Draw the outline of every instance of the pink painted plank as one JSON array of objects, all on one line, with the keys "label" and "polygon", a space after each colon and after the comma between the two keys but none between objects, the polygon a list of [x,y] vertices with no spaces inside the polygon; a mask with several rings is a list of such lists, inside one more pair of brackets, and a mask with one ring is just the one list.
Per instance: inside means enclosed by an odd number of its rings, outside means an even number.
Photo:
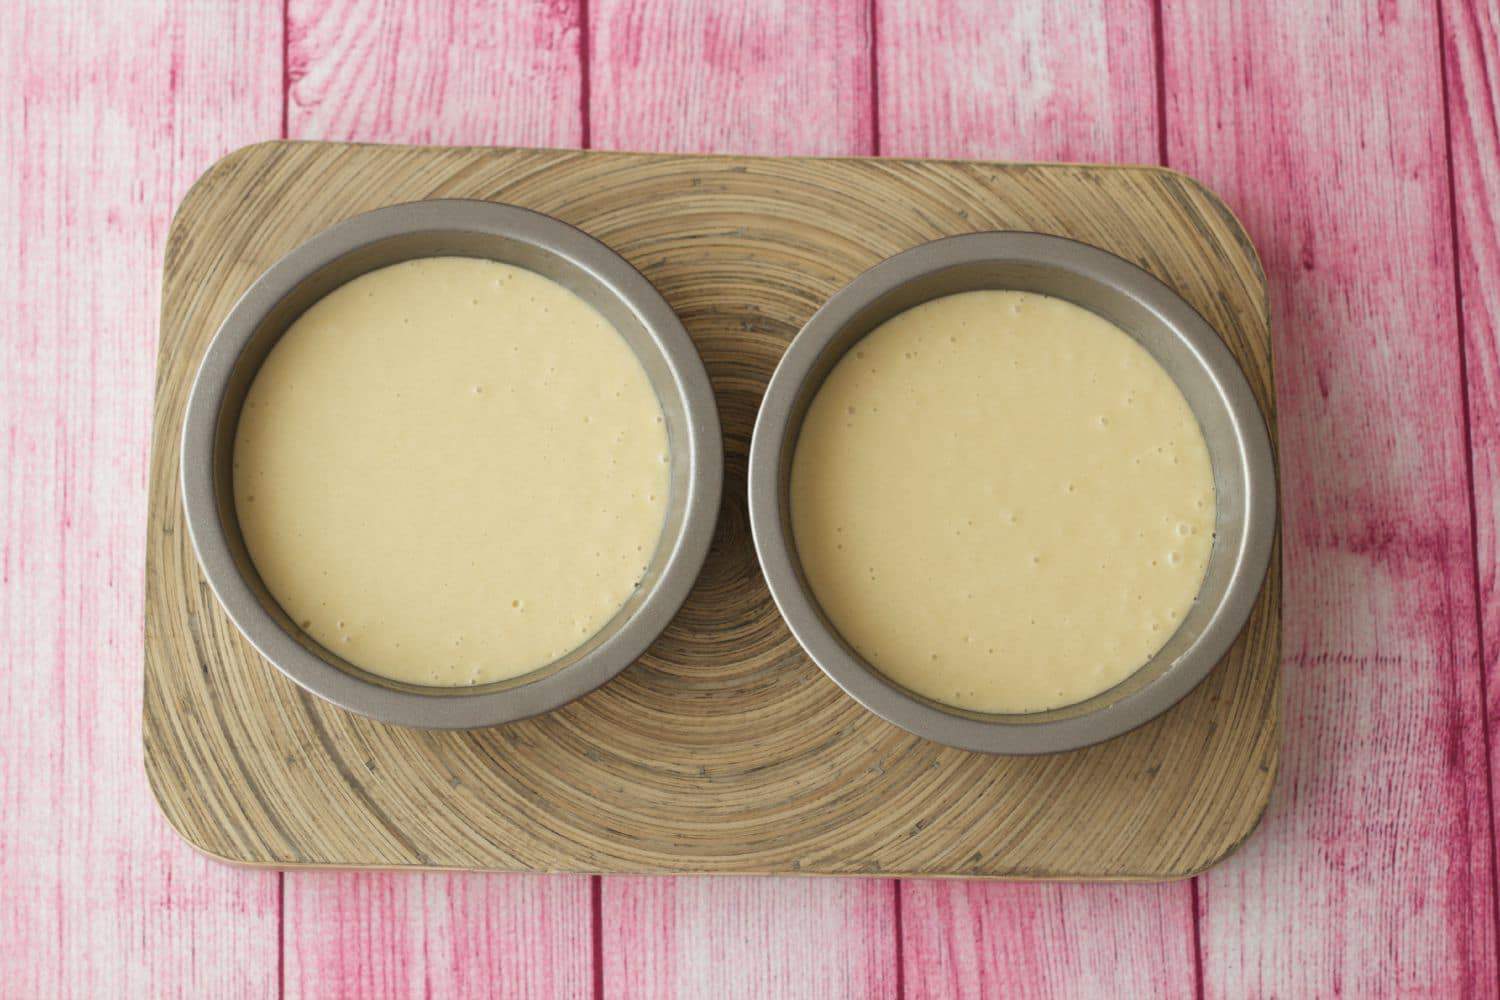
[{"label": "pink painted plank", "polygon": [[1500,107],[1500,3],[1490,2],[1450,2],[1443,5],[1444,38],[1461,314],[1465,337],[1469,427],[1481,620],[1480,650],[1487,680],[1491,776],[1500,770],[1500,292],[1494,280],[1500,272],[1500,124],[1495,108]]},{"label": "pink painted plank", "polygon": [[[1033,0],[1007,5],[1002,17],[988,4],[923,5],[879,2],[876,29],[881,152],[900,155],[1034,160],[1149,162],[1158,158],[1158,141],[1152,11],[1148,0],[1122,4],[1099,0],[1083,8]],[[1033,886],[919,882],[902,885],[902,921],[906,994],[915,997],[1007,995],[1188,995],[1194,990],[1192,889],[1186,882],[1164,887]]]},{"label": "pink painted plank", "polygon": [[1466,462],[1459,328],[1456,315],[1437,22],[1434,5],[1309,5],[1289,0],[1253,5],[1223,1],[1167,5],[1164,24],[1169,159],[1223,194],[1257,241],[1271,283],[1281,438],[1285,582],[1285,736],[1279,792],[1261,830],[1238,856],[1200,881],[1201,955],[1207,996],[1494,995],[1497,984],[1491,835]]},{"label": "pink painted plank", "polygon": [[593,989],[588,879],[539,875],[513,876],[288,872],[285,953],[285,997],[401,997],[434,996],[478,997],[583,996]]},{"label": "pink painted plank", "polygon": [[1158,161],[1158,143],[1152,0],[1098,0],[1061,4],[1035,0],[997,5],[977,0],[932,5],[878,0],[876,25],[880,147],[881,155],[904,156],[1143,163]]},{"label": "pink painted plank", "polygon": [[350,0],[288,0],[287,135],[294,138],[401,143],[576,146],[582,137],[580,52],[582,41],[579,0],[515,3],[498,0],[439,0],[371,5]]},{"label": "pink painted plank", "polygon": [[165,6],[152,0],[98,5],[39,2],[7,5],[0,37],[0,135],[0,309],[9,319],[0,330],[0,657],[0,945],[0,994],[17,997],[110,996],[268,996],[278,989],[278,876],[224,869],[190,851],[163,821],[144,779],[140,730],[145,483],[163,245],[173,207],[197,174],[230,148],[276,134],[280,116],[281,26],[277,2]]},{"label": "pink painted plank", "polygon": [[983,883],[917,881],[902,883],[906,997],[1044,997],[1048,996],[1189,997],[1194,994],[1191,896],[1182,885],[1145,886],[1040,884],[997,887]]},{"label": "pink painted plank", "polygon": [[[288,8],[288,132],[294,138],[453,144],[573,145],[582,136],[579,5],[575,3],[510,5],[494,0],[383,5],[372,13],[364,4],[292,1]],[[580,995],[593,984],[591,887],[587,877],[286,873],[285,930],[288,996]]]},{"label": "pink painted plank", "polygon": [[805,997],[896,998],[898,987],[893,880],[857,879],[824,880],[788,878],[609,878],[603,879],[602,954],[605,998],[676,997],[722,1000]]},{"label": "pink painted plank", "polygon": [[868,4],[854,0],[814,3],[780,0],[770,3],[637,0],[593,0],[590,11],[591,138],[596,148],[779,155],[848,155],[874,152],[868,54]]},{"label": "pink painted plank", "polygon": [[[872,150],[867,4],[862,0],[816,4],[713,3],[595,0],[590,4],[591,135],[596,145],[627,149],[774,154],[859,154]],[[895,905],[892,883],[852,880],[610,878],[601,880],[603,982],[607,996],[777,997],[896,996]],[[732,459],[727,491],[743,490],[743,462]]]}]

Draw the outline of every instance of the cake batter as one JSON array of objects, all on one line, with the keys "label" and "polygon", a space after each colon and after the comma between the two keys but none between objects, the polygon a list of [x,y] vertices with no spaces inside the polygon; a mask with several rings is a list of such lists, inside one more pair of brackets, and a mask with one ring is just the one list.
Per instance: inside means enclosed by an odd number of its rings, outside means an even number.
[{"label": "cake batter", "polygon": [[841,635],[873,666],[909,689],[943,703],[986,713],[1027,713],[1073,704],[1110,688],[1144,665],[1174,632],[1198,594],[1212,545],[1215,517],[1213,474],[1205,441],[1187,402],[1166,372],[1134,339],[1102,317],[1060,299],[1014,291],[976,291],[933,300],[898,315],[869,333],[833,369],[808,410],[793,459],[790,515],[797,549],[815,597]]},{"label": "cake batter", "polygon": [[234,493],[238,519],[252,560],[273,597],[312,638],[341,657],[380,676],[422,685],[477,685],[527,674],[574,649],[602,628],[633,593],[659,542],[668,501],[668,441],[660,407],[639,361],[617,331],[578,295],[533,272],[489,260],[448,257],[409,261],[365,274],[318,301],[290,327],[270,353],[249,390],[234,442]]}]

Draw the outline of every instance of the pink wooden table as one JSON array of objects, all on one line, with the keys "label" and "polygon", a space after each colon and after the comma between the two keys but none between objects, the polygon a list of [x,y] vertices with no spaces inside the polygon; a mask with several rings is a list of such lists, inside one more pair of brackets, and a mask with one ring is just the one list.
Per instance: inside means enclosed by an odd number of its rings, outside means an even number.
[{"label": "pink wooden table", "polygon": [[[597,0],[342,3],[311,0],[10,0],[0,14],[0,306],[0,568],[0,996],[384,996],[477,994],[636,997],[1054,995],[1272,996],[1497,994],[1494,745],[1500,736],[1500,242],[1500,9],[1495,0],[1004,2]],[[1007,885],[877,881],[280,873],[232,871],[193,854],[163,823],[144,783],[140,742],[144,488],[163,237],[175,203],[209,162],[240,144],[277,136],[400,142],[545,145],[780,154],[868,154],[1165,163],[1201,178],[1226,198],[1258,243],[1271,282],[1282,443],[1285,546],[1285,745],[1280,786],[1261,830],[1234,859],[1196,880],[1160,886]]]}]

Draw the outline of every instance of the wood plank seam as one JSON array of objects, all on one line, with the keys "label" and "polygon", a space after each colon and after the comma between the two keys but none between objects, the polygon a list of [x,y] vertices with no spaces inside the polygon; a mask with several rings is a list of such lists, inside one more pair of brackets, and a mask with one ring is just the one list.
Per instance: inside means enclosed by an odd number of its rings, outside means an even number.
[{"label": "wood plank seam", "polygon": [[[285,141],[289,135],[289,121],[291,94],[290,33],[291,28],[290,11],[290,0],[281,0],[280,11],[282,23],[281,40],[282,71],[281,75],[282,95],[280,138]],[[286,993],[287,950],[286,937],[286,872],[278,872],[277,886],[278,966],[277,974],[278,990],[278,1000],[284,1000]]]},{"label": "wood plank seam", "polygon": [[1473,439],[1474,409],[1470,395],[1468,344],[1456,184],[1448,39],[1449,35],[1443,0],[1433,0],[1436,16],[1439,72],[1442,95],[1443,129],[1453,285],[1458,342],[1459,382],[1463,417],[1463,448],[1469,507],[1469,539],[1472,562],[1470,576],[1473,593],[1481,702],[1485,717],[1482,728],[1489,827],[1489,854],[1491,874],[1491,903],[1497,950],[1500,954],[1500,871],[1497,867],[1497,855],[1491,721],[1488,717],[1489,696],[1488,653],[1486,647],[1485,608],[1480,577],[1481,561]]},{"label": "wood plank seam", "polygon": [[[590,0],[577,0],[578,35],[580,148],[591,149],[592,110],[591,105],[592,91],[591,62],[593,47],[593,27]],[[604,1000],[606,993],[604,961],[603,901],[603,884],[601,874],[589,875],[590,921],[590,960],[592,964],[592,978],[593,1000]]]},{"label": "wood plank seam", "polygon": [[[870,124],[870,156],[881,156],[880,107],[880,96],[877,57],[879,0],[868,0],[866,14],[868,27],[867,48],[868,72],[868,82],[867,86]],[[897,896],[899,900],[899,880],[897,880],[898,889]]]},{"label": "wood plank seam", "polygon": [[589,0],[577,0],[577,15],[579,27],[578,58],[580,78],[579,83],[580,149],[591,149],[591,107],[592,87],[590,65],[592,54],[592,33],[591,8]]},{"label": "wood plank seam", "polygon": [[[1165,52],[1165,38],[1163,0],[1152,0],[1152,29],[1155,76],[1156,115],[1157,119],[1157,152],[1158,162],[1163,166],[1169,166],[1168,149],[1168,133]],[[1199,998],[1202,996],[1200,985]]]},{"label": "wood plank seam", "polygon": [[290,75],[291,71],[289,55],[290,51],[289,33],[290,29],[290,0],[281,0],[280,11],[282,23],[282,44],[281,48],[282,62],[281,82],[282,86],[282,100],[280,130],[280,138],[284,139],[288,138],[289,130],[290,97],[291,85]]},{"label": "wood plank seam", "polygon": [[[880,99],[878,56],[879,0],[868,0],[866,11],[867,26],[867,47],[866,56],[868,64],[867,91],[870,143],[869,155],[876,157],[881,156]],[[906,990],[905,952],[903,930],[903,903],[904,879],[894,878],[892,882],[892,916],[894,944],[893,964],[896,1000],[905,1000]]]},{"label": "wood plank seam", "polygon": [[[1164,167],[1170,167],[1168,136],[1168,126],[1166,80],[1166,53],[1163,0],[1152,0],[1152,35],[1155,76],[1155,106],[1157,125],[1157,161]],[[1202,938],[1199,875],[1189,878],[1190,928],[1190,942],[1193,960],[1193,987],[1196,1000],[1205,1000],[1205,983]]]}]

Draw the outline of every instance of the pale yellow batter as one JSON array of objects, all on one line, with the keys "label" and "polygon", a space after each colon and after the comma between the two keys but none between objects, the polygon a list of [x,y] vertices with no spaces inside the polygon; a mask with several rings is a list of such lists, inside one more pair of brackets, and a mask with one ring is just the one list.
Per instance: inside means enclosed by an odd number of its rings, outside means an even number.
[{"label": "pale yellow batter", "polygon": [[795,453],[791,486],[792,523],[798,552],[817,600],[846,641],[889,678],[934,700],[986,713],[1032,712],[1072,704],[1116,685],[1144,664],[1170,637],[1198,594],[1212,544],[1216,503],[1209,454],[1194,415],[1170,377],[1135,340],[1100,316],[1055,298],[1011,291],[979,291],[933,300],[897,316],[871,332],[840,360],[811,404]]},{"label": "pale yellow batter", "polygon": [[235,504],[249,553],[273,597],[315,640],[347,660],[378,675],[424,685],[479,685],[529,672],[572,650],[598,631],[630,597],[659,542],[668,498],[668,442],[660,408],[643,368],[619,333],[580,297],[535,273],[491,261],[451,257],[406,262],[369,273],[328,294],[295,322],[270,353],[249,392],[237,431],[234,459]]}]

